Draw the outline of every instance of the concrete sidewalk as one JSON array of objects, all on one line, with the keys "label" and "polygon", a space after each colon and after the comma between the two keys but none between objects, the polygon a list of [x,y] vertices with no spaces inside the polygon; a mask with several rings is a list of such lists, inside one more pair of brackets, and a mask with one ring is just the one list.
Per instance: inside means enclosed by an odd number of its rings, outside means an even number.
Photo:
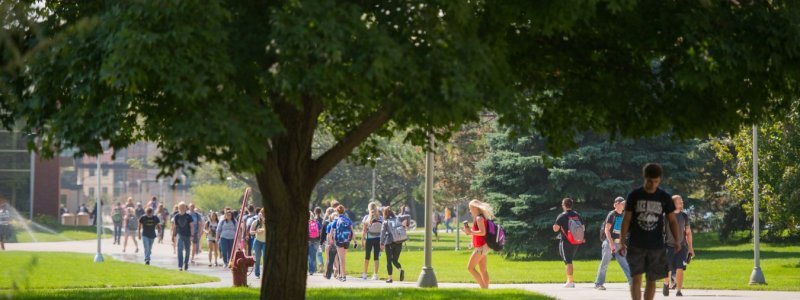
[{"label": "concrete sidewalk", "polygon": [[[575,288],[563,288],[561,284],[492,284],[490,288],[507,289],[520,289],[536,292],[561,299],[591,300],[610,299],[630,299],[626,283],[614,283],[606,284],[607,291],[598,291],[593,289],[593,284],[587,283],[578,283]],[[735,299],[740,300],[789,299],[800,299],[800,292],[737,291],[733,290],[683,290],[684,297],[701,300]],[[396,282],[389,284],[381,280],[364,280],[354,277],[349,277],[345,283],[334,279],[327,280],[318,273],[308,277],[307,287],[338,288],[416,288],[416,282]],[[6,244],[7,249],[13,251],[52,251],[63,252],[96,253],[96,240],[83,241],[56,242],[44,243],[20,243]],[[196,273],[221,278],[218,282],[179,286],[169,286],[164,288],[176,287],[205,288],[230,287],[232,283],[232,276],[230,271],[221,267],[223,261],[219,259],[220,267],[208,266],[208,253],[204,252],[195,260],[197,264],[190,264],[189,271]],[[154,243],[151,261],[151,266],[177,270],[177,257],[174,253],[168,231],[162,244]],[[121,245],[112,245],[112,239],[103,239],[102,244],[103,254],[118,260],[142,264],[144,259],[143,248],[139,240],[139,252],[135,253],[135,248],[129,239],[127,251],[123,253]],[[477,284],[459,283],[439,283],[439,288],[478,288]],[[248,279],[250,285],[254,287],[260,287],[260,281],[251,273]],[[659,286],[655,299],[670,299],[661,295]],[[407,279],[413,280],[419,274],[406,274]],[[670,297],[675,298],[673,289]]]}]

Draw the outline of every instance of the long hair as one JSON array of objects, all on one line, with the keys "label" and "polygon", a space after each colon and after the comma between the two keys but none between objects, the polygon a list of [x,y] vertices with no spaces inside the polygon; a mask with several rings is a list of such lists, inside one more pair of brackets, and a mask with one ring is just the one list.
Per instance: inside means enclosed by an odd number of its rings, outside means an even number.
[{"label": "long hair", "polygon": [[375,220],[381,219],[380,218],[380,212],[378,208],[378,204],[376,202],[372,202],[368,204],[369,220],[370,223]]},{"label": "long hair", "polygon": [[491,220],[495,217],[493,213],[493,210],[490,204],[475,199],[469,202],[469,206],[477,208],[484,217]]},{"label": "long hair", "polygon": [[389,208],[388,206],[384,208],[383,213],[384,220],[387,220],[393,217],[395,217],[395,214],[390,207]]}]

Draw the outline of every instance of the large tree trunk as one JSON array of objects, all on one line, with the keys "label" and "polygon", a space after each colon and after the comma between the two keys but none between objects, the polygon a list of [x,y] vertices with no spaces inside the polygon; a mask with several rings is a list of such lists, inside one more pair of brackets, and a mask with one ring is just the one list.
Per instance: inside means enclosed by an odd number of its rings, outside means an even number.
[{"label": "large tree trunk", "polygon": [[270,197],[268,201],[263,201],[267,214],[267,249],[263,265],[261,291],[261,299],[304,299],[305,295],[307,275],[307,268],[308,218],[307,201],[301,201],[310,198],[310,191],[299,190],[300,194],[280,198]]},{"label": "large tree trunk", "polygon": [[287,132],[275,136],[269,141],[270,150],[262,164],[262,168],[256,175],[266,211],[267,233],[267,248],[265,257],[260,299],[304,299],[307,279],[307,267],[308,227],[309,214],[308,207],[312,192],[317,182],[347,156],[372,133],[388,122],[391,114],[389,108],[385,107],[365,118],[361,124],[353,128],[334,146],[316,159],[312,158],[312,143],[319,116],[323,108],[322,103],[310,97],[303,97],[301,106],[276,101],[273,105],[273,109],[280,118]]}]

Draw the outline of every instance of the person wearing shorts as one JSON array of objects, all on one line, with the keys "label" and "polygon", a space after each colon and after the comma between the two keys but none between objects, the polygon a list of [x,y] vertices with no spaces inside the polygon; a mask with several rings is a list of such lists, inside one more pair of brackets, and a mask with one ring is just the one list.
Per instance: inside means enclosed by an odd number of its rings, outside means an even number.
[{"label": "person wearing shorts", "polygon": [[[672,234],[671,231],[667,231],[667,245],[666,249],[667,259],[669,266],[669,276],[666,277],[663,286],[662,292],[664,296],[668,296],[670,288],[676,289],[676,296],[683,296],[681,291],[683,283],[684,273],[687,268],[689,256],[694,256],[691,229],[688,215],[682,211],[683,207],[683,201],[682,197],[678,195],[673,195],[672,199],[676,207],[675,214],[678,225],[679,234],[676,239]],[[676,244],[681,244],[681,250],[675,251]],[[673,284],[670,287],[670,280],[674,278]]]},{"label": "person wearing shorts", "polygon": [[[641,288],[642,274],[646,275],[645,299],[650,300],[654,298],[656,281],[667,277],[668,265],[663,236],[665,221],[665,214],[674,237],[678,235],[677,221],[674,213],[675,207],[670,195],[659,187],[663,171],[660,165],[649,162],[643,169],[644,185],[630,193],[626,201],[621,234],[623,240],[619,248],[622,255],[627,256],[632,278],[630,289],[632,299],[637,300],[642,298]],[[680,251],[680,243],[675,250]]]},{"label": "person wearing shorts", "polygon": [[559,253],[565,265],[567,281],[563,287],[570,288],[574,288],[575,286],[573,275],[573,260],[578,248],[579,244],[572,244],[567,238],[567,232],[569,229],[570,220],[575,220],[583,224],[583,221],[579,214],[573,210],[573,200],[569,198],[564,198],[561,204],[563,212],[558,216],[553,227],[553,231],[559,233]]},{"label": "person wearing shorts", "polygon": [[[494,217],[491,206],[487,203],[476,200],[472,200],[469,204],[469,208],[470,212],[473,217],[473,224],[471,228],[468,225],[467,221],[464,221],[464,225],[462,229],[466,234],[472,236],[472,245],[474,249],[470,257],[468,264],[468,270],[482,289],[488,289],[489,285],[489,276],[487,266],[488,255],[490,250],[486,241],[487,218],[492,220]],[[477,265],[480,271],[476,270]]]},{"label": "person wearing shorts", "polygon": [[374,258],[374,271],[372,277],[373,280],[378,280],[379,257],[381,252],[380,245],[380,237],[383,221],[379,211],[377,202],[371,202],[368,206],[368,213],[362,220],[362,247],[365,251],[365,255],[364,266],[362,274],[362,279],[367,281],[367,272],[371,254]]},{"label": "person wearing shorts", "polygon": [[135,214],[134,208],[127,208],[127,213],[124,218],[125,222],[125,230],[123,248],[123,252],[126,252],[128,242],[129,237],[135,246],[135,252],[138,253],[139,249],[137,239],[137,232],[139,228],[138,218]]}]

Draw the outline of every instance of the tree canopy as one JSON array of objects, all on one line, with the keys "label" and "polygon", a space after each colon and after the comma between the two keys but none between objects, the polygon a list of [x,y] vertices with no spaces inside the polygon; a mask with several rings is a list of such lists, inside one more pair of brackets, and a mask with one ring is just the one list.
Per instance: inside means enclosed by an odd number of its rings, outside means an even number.
[{"label": "tree canopy", "polygon": [[[487,110],[497,113],[500,121],[521,133],[540,132],[548,148],[559,150],[574,143],[575,134],[588,131],[624,136],[653,136],[669,130],[677,139],[739,129],[741,123],[752,123],[769,114],[777,113],[797,98],[800,2],[792,1],[741,2],[596,0],[542,1],[514,0],[492,1],[251,1],[211,0],[207,1],[11,1],[1,2],[0,118],[7,128],[19,120],[23,129],[39,138],[31,146],[46,156],[72,146],[78,155],[99,153],[101,140],[109,140],[113,148],[122,148],[140,139],[157,141],[163,153],[156,161],[167,175],[202,161],[224,162],[234,170],[254,172],[268,211],[268,246],[262,298],[295,299],[304,297],[305,275],[304,255],[308,200],[316,183],[356,148],[362,156],[379,152],[375,138],[400,132],[406,140],[421,146],[430,131],[442,138]],[[332,134],[336,142],[320,153],[313,152],[312,139],[321,127]]]}]

